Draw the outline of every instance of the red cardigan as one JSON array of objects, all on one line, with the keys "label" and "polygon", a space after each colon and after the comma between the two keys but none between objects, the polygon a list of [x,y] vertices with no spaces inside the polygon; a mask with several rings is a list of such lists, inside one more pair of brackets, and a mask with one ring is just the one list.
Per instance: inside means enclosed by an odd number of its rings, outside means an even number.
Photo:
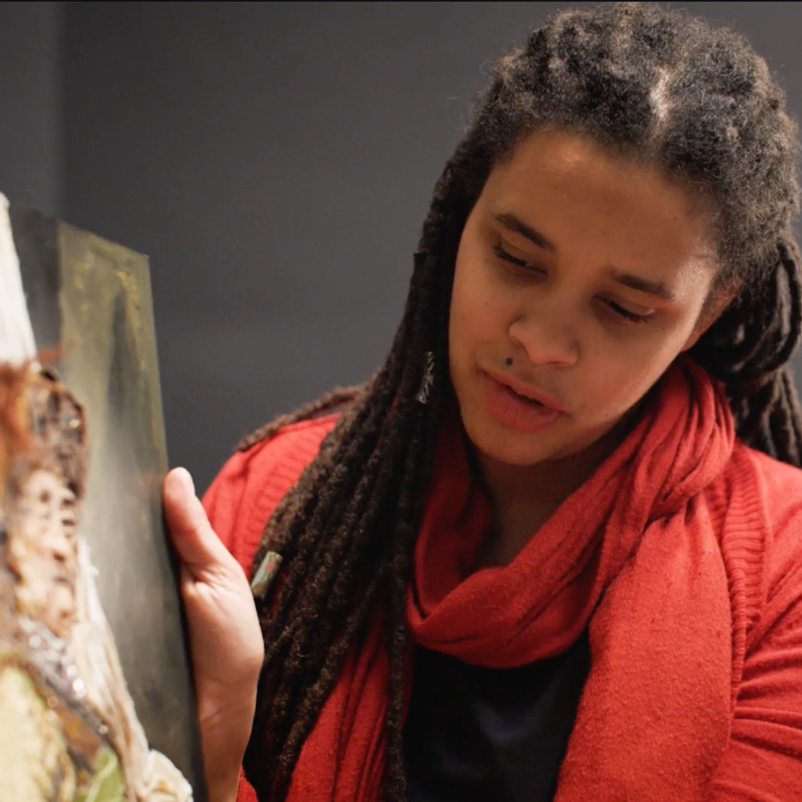
[{"label": "red cardigan", "polygon": [[[763,492],[760,502],[771,525],[770,537],[764,544],[756,541],[746,565],[750,575],[730,577],[730,581],[759,588],[760,597],[754,609],[742,679],[732,723],[729,746],[718,768],[711,798],[714,802],[802,802],[802,472],[753,450],[751,454],[762,478]],[[285,426],[276,436],[230,458],[203,498],[214,530],[247,572],[269,515],[317,453],[324,436],[333,428],[335,416]],[[242,779],[238,802],[251,802],[256,799],[253,789]]]}]

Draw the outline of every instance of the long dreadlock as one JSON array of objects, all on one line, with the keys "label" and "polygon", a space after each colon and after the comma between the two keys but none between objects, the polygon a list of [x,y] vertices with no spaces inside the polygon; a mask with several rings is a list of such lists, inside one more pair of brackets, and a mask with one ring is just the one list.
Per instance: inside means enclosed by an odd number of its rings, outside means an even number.
[{"label": "long dreadlock", "polygon": [[[242,442],[243,449],[289,423],[341,406],[344,410],[318,454],[268,522],[253,564],[257,567],[269,549],[284,556],[281,580],[257,603],[267,648],[253,733],[245,758],[245,769],[261,800],[284,800],[296,760],[347,655],[381,612],[387,630],[390,667],[384,800],[399,802],[405,798],[402,729],[405,654],[408,647],[405,601],[410,562],[430,473],[436,435],[451,393],[447,370],[447,326],[456,251],[464,224],[493,166],[508,157],[523,137],[546,125],[586,135],[612,151],[658,164],[667,175],[689,182],[708,202],[721,260],[720,282],[738,280],[739,294],[691,352],[698,362],[725,384],[739,435],[751,445],[795,466],[802,462],[802,417],[787,363],[800,337],[802,306],[799,253],[790,229],[798,204],[796,127],[785,110],[784,97],[762,61],[740,36],[654,4],[602,4],[594,9],[559,13],[498,61],[465,135],[437,183],[418,249],[405,312],[386,362],[364,386],[340,390],[276,422]],[[415,401],[430,353],[433,357],[434,382],[426,405]]]}]

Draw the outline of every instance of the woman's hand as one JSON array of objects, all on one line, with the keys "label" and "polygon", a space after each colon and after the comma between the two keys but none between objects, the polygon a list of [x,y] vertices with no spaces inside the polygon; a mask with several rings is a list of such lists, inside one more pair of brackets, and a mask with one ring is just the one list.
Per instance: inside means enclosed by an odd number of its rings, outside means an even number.
[{"label": "woman's hand", "polygon": [[239,769],[251,730],[255,706],[257,683],[264,656],[263,640],[250,587],[243,570],[212,530],[188,472],[180,468],[168,473],[163,485],[165,514],[172,539],[181,561],[181,591],[188,621],[190,645],[197,696],[204,759],[210,802],[232,802],[236,799]]}]

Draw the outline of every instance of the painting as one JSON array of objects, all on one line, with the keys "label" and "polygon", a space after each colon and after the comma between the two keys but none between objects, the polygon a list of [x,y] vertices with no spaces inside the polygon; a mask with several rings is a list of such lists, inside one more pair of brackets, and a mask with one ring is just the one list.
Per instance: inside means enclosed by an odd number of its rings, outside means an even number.
[{"label": "painting", "polygon": [[198,723],[175,558],[163,527],[160,484],[167,466],[149,267],[146,257],[37,212],[15,208],[0,196],[0,486],[0,778],[0,802],[206,802]]}]

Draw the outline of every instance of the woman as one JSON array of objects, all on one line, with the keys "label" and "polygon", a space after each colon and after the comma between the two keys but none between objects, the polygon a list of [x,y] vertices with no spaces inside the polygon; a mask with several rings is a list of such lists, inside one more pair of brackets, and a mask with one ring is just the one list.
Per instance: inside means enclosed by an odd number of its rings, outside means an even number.
[{"label": "woman", "polygon": [[[214,802],[236,798],[240,760],[239,799],[273,800],[533,800],[765,800],[802,798],[802,419],[787,366],[802,324],[798,254],[791,227],[798,205],[796,129],[763,62],[740,37],[651,4],[604,5],[558,14],[497,63],[472,123],[437,185],[418,251],[406,311],[386,364],[364,387],[338,392],[250,436],[220,474],[205,499],[211,527],[181,471],[169,475],[165,488],[168,519],[181,556],[209,782]],[[255,582],[257,619],[237,561]]]}]

